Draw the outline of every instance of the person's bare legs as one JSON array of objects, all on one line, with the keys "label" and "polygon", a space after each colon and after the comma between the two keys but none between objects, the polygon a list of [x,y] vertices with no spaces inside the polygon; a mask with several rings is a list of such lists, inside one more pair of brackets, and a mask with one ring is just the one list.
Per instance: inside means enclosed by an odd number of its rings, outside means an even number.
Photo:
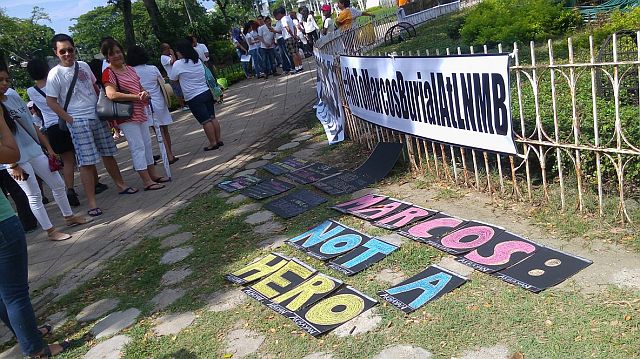
[{"label": "person's bare legs", "polygon": [[168,159],[171,161],[175,159],[175,157],[172,151],[171,137],[170,136],[169,129],[167,125],[161,125],[160,128],[164,144],[167,154]]},{"label": "person's bare legs", "polygon": [[155,171],[153,170],[150,171],[149,168],[154,166],[148,166],[148,170],[137,171],[142,181],[145,188],[146,188],[155,184],[158,184],[151,178],[157,178],[155,175]]},{"label": "person's bare legs", "polygon": [[75,153],[72,151],[67,151],[59,155],[63,163],[63,167],[62,172],[65,185],[67,189],[74,189],[74,181],[75,159]]},{"label": "person's bare legs", "polygon": [[80,177],[84,188],[85,194],[87,198],[88,205],[90,209],[97,208],[95,193],[95,179],[94,175],[96,170],[94,165],[80,166]]},{"label": "person's bare legs", "polygon": [[104,166],[112,179],[120,191],[123,191],[128,188],[124,181],[119,168],[118,164],[113,156],[103,156],[102,158]]},{"label": "person's bare legs", "polygon": [[217,146],[218,140],[217,136],[216,135],[215,127],[213,123],[216,120],[211,120],[202,125],[206,136],[209,142],[209,146],[212,147]]}]

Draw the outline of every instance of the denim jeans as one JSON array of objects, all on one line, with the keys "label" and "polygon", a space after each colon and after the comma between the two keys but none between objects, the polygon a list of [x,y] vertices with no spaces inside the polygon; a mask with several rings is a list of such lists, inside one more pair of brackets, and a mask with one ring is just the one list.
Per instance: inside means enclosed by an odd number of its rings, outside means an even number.
[{"label": "denim jeans", "polygon": [[256,77],[260,75],[259,74],[263,72],[263,71],[261,67],[261,60],[258,49],[259,48],[255,48],[257,49],[249,50],[249,54],[251,55],[251,59],[254,73]]},{"label": "denim jeans", "polygon": [[288,51],[287,51],[284,38],[280,37],[277,41],[278,46],[280,50],[282,64],[282,68],[284,72],[288,72],[291,71],[292,67],[292,62],[288,55]]},{"label": "denim jeans", "polygon": [[[248,62],[242,62],[241,60],[241,63],[242,69],[245,75],[245,77],[249,77],[250,74],[248,68]],[[243,51],[239,49],[236,49],[237,54],[239,59],[241,59],[243,55],[245,55]]]},{"label": "denim jeans", "polygon": [[30,301],[28,285],[28,261],[26,240],[24,231],[17,217],[14,216],[0,222],[0,319],[16,336],[21,349],[25,357],[41,351],[44,347],[42,335],[37,326],[34,310]]},{"label": "denim jeans", "polygon": [[270,75],[276,72],[275,48],[260,48],[260,55],[263,61],[262,66],[263,72],[268,75]]}]

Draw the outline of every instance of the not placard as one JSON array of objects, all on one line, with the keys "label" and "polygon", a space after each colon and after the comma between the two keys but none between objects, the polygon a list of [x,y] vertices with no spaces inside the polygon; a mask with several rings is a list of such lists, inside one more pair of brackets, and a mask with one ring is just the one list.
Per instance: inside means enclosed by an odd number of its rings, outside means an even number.
[{"label": "not placard", "polygon": [[248,175],[244,175],[232,179],[221,182],[217,185],[217,187],[227,192],[234,192],[251,186],[261,182],[265,179],[259,177]]},{"label": "not placard", "polygon": [[311,191],[302,189],[289,194],[270,202],[265,205],[265,208],[273,212],[277,215],[284,218],[290,218],[303,213],[327,201],[328,199]]},{"label": "not placard", "polygon": [[484,244],[463,256],[455,258],[457,261],[471,267],[476,270],[487,273],[495,272],[509,267],[531,256],[540,246],[517,235],[510,232],[505,231],[489,242]]},{"label": "not placard", "polygon": [[465,277],[436,265],[433,265],[428,267],[423,271],[391,288],[377,293],[379,296],[405,313],[411,313],[427,303],[436,299],[462,285],[468,280]]},{"label": "not placard", "polygon": [[399,247],[376,238],[373,238],[368,241],[339,257],[327,263],[327,266],[344,274],[351,276],[367,268],[383,259],[391,253],[399,248]]},{"label": "not placard", "polygon": [[276,179],[269,179],[241,191],[242,194],[254,199],[262,199],[277,195],[281,193],[285,192],[295,187],[293,184],[283,181]]},{"label": "not placard", "polygon": [[290,261],[290,258],[277,253],[272,253],[264,257],[257,259],[248,265],[240,269],[229,274],[225,275],[225,279],[235,284],[244,285],[263,278],[273,273],[278,270]]},{"label": "not placard", "polygon": [[413,240],[429,244],[433,238],[439,238],[449,232],[461,227],[466,221],[463,219],[449,215],[443,212],[439,212],[425,220],[418,223],[406,226],[398,231],[397,233]]},{"label": "not placard", "polygon": [[398,212],[393,213],[372,223],[373,225],[390,230],[396,230],[433,216],[438,213],[438,211],[421,207],[419,206],[413,205]]},{"label": "not placard", "polygon": [[370,297],[350,286],[345,286],[333,294],[321,300],[315,304],[294,312],[295,317],[290,318],[296,325],[309,334],[316,337],[335,328],[367,311],[378,303],[376,300]]},{"label": "not placard", "polygon": [[441,236],[430,238],[427,243],[432,246],[447,253],[454,255],[458,255],[469,252],[494,239],[500,234],[504,232],[504,228],[499,227],[482,222],[474,221],[466,221],[462,226]]},{"label": "not placard", "polygon": [[319,189],[328,194],[333,195],[348,194],[357,191],[366,187],[374,181],[366,177],[350,171],[344,171],[339,174],[334,175],[313,183],[314,186]]},{"label": "not placard", "polygon": [[339,173],[340,170],[332,166],[321,163],[313,163],[313,164],[286,174],[285,173],[285,177],[297,183],[302,184],[308,184]]},{"label": "not placard", "polygon": [[396,199],[392,198],[388,198],[375,205],[360,209],[357,210],[349,209],[347,213],[367,221],[373,221],[394,213],[400,212],[405,209],[411,207],[411,203],[406,202]]},{"label": "not placard", "polygon": [[265,170],[274,175],[279,176],[292,171],[308,166],[311,162],[307,160],[291,156],[283,159],[279,161],[273,163],[269,163],[261,167]]},{"label": "not placard", "polygon": [[335,205],[330,208],[338,211],[342,213],[346,213],[349,211],[357,210],[369,207],[374,205],[388,198],[386,195],[371,194],[367,194],[361,197],[341,203]]},{"label": "not placard", "polygon": [[319,260],[325,261],[337,257],[357,248],[372,239],[370,236],[347,227],[346,226],[340,233],[310,247],[306,248],[307,254]]},{"label": "not placard", "polygon": [[537,293],[562,282],[576,273],[592,264],[592,261],[560,251],[545,247],[541,247],[529,257],[510,267],[491,274],[504,281],[516,285],[533,292]]}]

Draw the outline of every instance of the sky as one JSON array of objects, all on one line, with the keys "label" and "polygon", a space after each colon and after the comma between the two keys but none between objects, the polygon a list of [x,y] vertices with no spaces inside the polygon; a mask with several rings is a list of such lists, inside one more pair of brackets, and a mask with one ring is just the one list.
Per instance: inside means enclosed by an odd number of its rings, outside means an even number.
[{"label": "sky", "polygon": [[[98,6],[103,6],[107,4],[107,0],[0,0],[0,6],[9,16],[21,18],[30,18],[32,7],[37,6],[44,8],[51,18],[51,22],[44,21],[38,23],[52,27],[56,33],[69,33],[69,27],[75,23],[70,19],[76,18]],[[202,3],[208,8],[212,6],[213,2],[207,1]]]}]

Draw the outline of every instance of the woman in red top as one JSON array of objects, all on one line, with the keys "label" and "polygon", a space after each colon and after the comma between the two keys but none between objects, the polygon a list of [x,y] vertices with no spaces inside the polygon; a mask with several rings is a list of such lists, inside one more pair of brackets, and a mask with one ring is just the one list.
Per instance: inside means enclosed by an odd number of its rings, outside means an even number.
[{"label": "woman in red top", "polygon": [[167,178],[156,175],[154,163],[149,130],[146,124],[149,95],[142,87],[139,77],[133,68],[125,64],[124,51],[121,45],[113,39],[107,39],[102,43],[101,52],[110,65],[102,73],[102,81],[105,88],[106,95],[110,100],[119,102],[128,101],[133,102],[133,114],[129,119],[117,121],[119,127],[124,133],[129,145],[134,169],[138,172],[143,182],[145,191],[165,188],[161,183],[168,182]]}]

